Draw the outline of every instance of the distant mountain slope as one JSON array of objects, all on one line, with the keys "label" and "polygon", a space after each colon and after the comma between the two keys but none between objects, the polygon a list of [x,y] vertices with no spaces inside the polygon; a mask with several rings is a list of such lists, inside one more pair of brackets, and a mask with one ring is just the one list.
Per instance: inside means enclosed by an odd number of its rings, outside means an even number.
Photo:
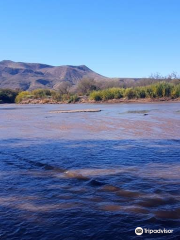
[{"label": "distant mountain slope", "polygon": [[0,88],[7,88],[16,89],[31,90],[39,88],[44,88],[57,89],[59,85],[62,81],[68,81],[75,85],[79,80],[85,77],[92,78],[96,80],[106,80],[109,79],[93,71],[84,65],[78,66],[69,66],[71,65],[63,66],[52,66],[44,64],[34,63],[12,62],[14,61],[5,60],[0,62]]}]

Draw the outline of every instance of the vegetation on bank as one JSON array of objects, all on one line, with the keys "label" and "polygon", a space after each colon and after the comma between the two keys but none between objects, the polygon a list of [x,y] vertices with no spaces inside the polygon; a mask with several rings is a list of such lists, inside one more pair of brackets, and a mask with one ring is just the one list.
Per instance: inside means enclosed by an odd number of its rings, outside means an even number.
[{"label": "vegetation on bank", "polygon": [[130,99],[149,98],[162,98],[166,97],[174,99],[180,97],[180,84],[175,85],[175,84],[164,82],[161,82],[147,86],[130,88],[111,88],[102,90],[94,91],[90,93],[89,97],[91,100],[100,101],[105,101],[111,99],[118,99],[123,98]]},{"label": "vegetation on bank", "polygon": [[174,99],[180,97],[180,79],[173,79],[167,80],[167,79],[156,81],[152,80],[152,83],[149,84],[142,82],[142,86],[137,85],[128,87],[119,87],[116,82],[115,86],[113,82],[99,83],[92,79],[82,79],[76,86],[72,86],[69,82],[60,82],[58,90],[40,89],[29,91],[25,91],[5,89],[0,89],[0,103],[39,103],[54,103],[59,102],[70,103],[74,103],[78,101],[83,98],[86,102],[87,100],[100,101],[106,101],[112,99],[143,99],[148,98],[152,99],[165,98]]},{"label": "vegetation on bank", "polygon": [[29,91],[23,91],[18,94],[15,99],[16,104],[17,103],[20,103],[24,101],[32,100],[36,99],[37,100],[43,100],[43,103],[56,102],[61,102],[74,103],[78,101],[79,99],[79,98],[76,94],[66,93],[67,94],[62,94],[58,91],[51,90],[47,89],[35,89],[37,90]]},{"label": "vegetation on bank", "polygon": [[19,91],[17,91],[9,89],[0,89],[0,103],[14,103],[17,95],[18,95]]}]

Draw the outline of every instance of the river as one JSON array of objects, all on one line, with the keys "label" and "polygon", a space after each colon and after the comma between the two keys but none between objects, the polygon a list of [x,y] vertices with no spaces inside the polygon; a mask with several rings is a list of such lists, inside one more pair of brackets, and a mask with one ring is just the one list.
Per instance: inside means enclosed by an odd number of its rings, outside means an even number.
[{"label": "river", "polygon": [[[27,105],[5,104],[0,106],[0,240],[80,240],[106,240],[146,239],[180,239],[180,103],[157,103],[135,104],[97,104]],[[135,227],[151,229],[172,229],[173,233],[148,234],[144,233],[140,237],[135,234]],[[50,111],[59,110],[89,109],[102,109],[102,112],[78,113],[53,113]]]}]

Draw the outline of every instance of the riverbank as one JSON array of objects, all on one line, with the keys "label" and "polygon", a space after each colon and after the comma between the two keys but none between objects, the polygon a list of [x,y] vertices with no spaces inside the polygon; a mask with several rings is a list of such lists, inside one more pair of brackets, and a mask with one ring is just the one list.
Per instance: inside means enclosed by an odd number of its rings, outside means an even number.
[{"label": "riverbank", "polygon": [[74,92],[66,91],[63,92],[59,90],[55,91],[50,89],[38,89],[30,91],[16,91],[9,89],[0,90],[0,103],[8,103],[35,104],[55,104],[60,103],[58,104],[67,103],[128,103],[141,102],[145,103],[150,102],[175,101],[179,101],[180,97],[180,84],[175,84],[164,82],[157,82],[159,83],[149,85],[149,86],[129,88],[120,88],[116,87],[103,89],[99,90],[87,89],[82,91],[74,90]]},{"label": "riverbank", "polygon": [[[88,99],[87,97],[80,97],[79,100],[73,103],[74,104],[88,103],[91,104],[91,103],[96,104],[96,103],[101,104],[107,103],[111,104],[116,103],[150,103],[157,102],[155,103],[166,102],[180,102],[180,98],[173,99],[171,98],[153,98],[129,99],[124,98],[118,99],[113,99],[97,101]],[[67,101],[58,101],[51,99],[27,99],[18,104],[69,104],[69,102]]]}]

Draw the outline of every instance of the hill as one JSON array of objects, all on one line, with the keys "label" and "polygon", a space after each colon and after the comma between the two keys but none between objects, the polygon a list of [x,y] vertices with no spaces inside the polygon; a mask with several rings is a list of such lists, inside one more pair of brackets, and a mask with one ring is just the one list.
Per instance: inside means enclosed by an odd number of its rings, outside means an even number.
[{"label": "hill", "polygon": [[0,62],[0,88],[22,89],[23,90],[31,90],[39,88],[54,89],[58,89],[59,84],[64,81],[67,81],[74,85],[80,80],[85,77],[88,78],[92,78],[97,81],[101,81],[108,80],[108,78],[101,75],[93,71],[86,66],[85,65],[75,66],[68,65],[64,66],[54,66],[43,64],[38,63],[34,63],[14,62],[9,60],[5,60]]}]

